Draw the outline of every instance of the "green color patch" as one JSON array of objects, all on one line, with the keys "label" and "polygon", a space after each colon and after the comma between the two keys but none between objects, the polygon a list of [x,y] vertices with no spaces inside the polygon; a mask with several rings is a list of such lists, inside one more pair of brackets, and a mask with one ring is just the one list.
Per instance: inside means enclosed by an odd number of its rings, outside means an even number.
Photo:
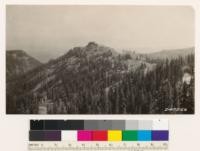
[{"label": "green color patch", "polygon": [[137,141],[137,138],[138,134],[136,133],[139,133],[135,130],[124,130],[126,131],[122,131],[122,140],[125,141]]}]

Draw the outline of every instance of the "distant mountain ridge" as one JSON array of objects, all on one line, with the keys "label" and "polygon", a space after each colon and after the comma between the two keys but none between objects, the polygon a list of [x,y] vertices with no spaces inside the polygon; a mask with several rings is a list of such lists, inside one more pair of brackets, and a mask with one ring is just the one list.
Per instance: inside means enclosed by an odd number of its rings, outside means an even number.
[{"label": "distant mountain ridge", "polygon": [[194,54],[195,52],[195,48],[193,47],[189,47],[189,48],[173,49],[167,50],[163,50],[161,51],[148,54],[146,55],[148,56],[155,59],[162,59],[166,58],[170,59],[180,57],[178,56],[182,56],[182,57],[190,54]]},{"label": "distant mountain ridge", "polygon": [[41,65],[41,63],[37,60],[31,56],[26,53],[25,51],[21,50],[7,50],[6,53],[6,75],[8,79],[15,76],[21,75]]}]

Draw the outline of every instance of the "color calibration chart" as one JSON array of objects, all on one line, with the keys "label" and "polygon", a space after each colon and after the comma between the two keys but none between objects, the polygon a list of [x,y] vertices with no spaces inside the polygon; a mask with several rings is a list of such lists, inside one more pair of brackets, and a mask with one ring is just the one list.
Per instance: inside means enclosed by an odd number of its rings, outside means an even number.
[{"label": "color calibration chart", "polygon": [[168,151],[169,131],[168,120],[162,120],[159,119],[155,120],[30,120],[29,143],[29,151],[77,151],[81,150],[90,151],[94,151],[98,150],[105,151],[115,151],[113,150],[122,151]]}]

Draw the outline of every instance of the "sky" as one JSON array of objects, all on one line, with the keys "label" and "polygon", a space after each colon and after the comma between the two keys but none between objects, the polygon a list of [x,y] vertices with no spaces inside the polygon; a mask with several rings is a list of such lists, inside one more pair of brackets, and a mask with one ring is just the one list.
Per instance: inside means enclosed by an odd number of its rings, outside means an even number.
[{"label": "sky", "polygon": [[65,53],[71,48],[78,46],[85,46],[89,41],[94,41],[100,44],[114,48],[118,50],[126,49],[148,53],[164,49],[172,49],[190,47],[194,46],[195,21],[194,10],[189,6],[108,6],[104,6],[58,5],[8,5],[6,11],[6,50],[24,50],[29,54],[42,62],[46,62],[50,59],[58,57]]}]

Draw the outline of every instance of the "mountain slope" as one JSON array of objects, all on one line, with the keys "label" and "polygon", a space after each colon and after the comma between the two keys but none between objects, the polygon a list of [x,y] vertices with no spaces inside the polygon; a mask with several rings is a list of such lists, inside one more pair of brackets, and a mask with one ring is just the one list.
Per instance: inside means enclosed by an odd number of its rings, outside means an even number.
[{"label": "mountain slope", "polygon": [[41,65],[41,63],[39,61],[32,57],[28,55],[25,51],[21,50],[9,50],[7,51],[6,52],[6,77],[9,79],[15,76],[21,75]]}]

